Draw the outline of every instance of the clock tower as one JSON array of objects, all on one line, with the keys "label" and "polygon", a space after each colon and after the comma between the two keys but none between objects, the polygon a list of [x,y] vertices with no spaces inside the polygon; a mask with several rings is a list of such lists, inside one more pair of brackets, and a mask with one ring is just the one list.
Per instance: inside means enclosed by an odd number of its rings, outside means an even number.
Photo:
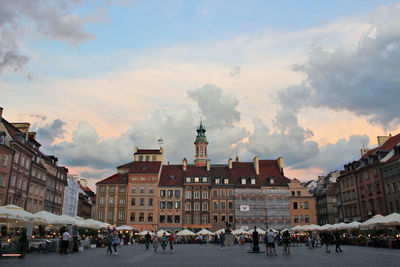
[{"label": "clock tower", "polygon": [[196,131],[197,131],[197,134],[196,139],[194,143],[196,151],[195,154],[195,161],[194,159],[195,166],[206,166],[207,160],[207,148],[208,142],[205,134],[206,130],[201,121],[200,120],[200,124]]}]

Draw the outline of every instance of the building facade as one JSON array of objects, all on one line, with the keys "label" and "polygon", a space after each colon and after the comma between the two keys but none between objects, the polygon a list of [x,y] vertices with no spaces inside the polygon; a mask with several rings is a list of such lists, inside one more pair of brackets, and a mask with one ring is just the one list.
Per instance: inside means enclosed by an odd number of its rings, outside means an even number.
[{"label": "building facade", "polygon": [[64,190],[63,213],[62,214],[74,217],[77,216],[78,212],[78,202],[80,186],[78,182],[78,175],[68,175],[67,178],[67,182],[68,186],[65,187]]},{"label": "building facade", "polygon": [[315,198],[297,179],[293,179],[289,184],[290,198],[290,208],[291,226],[293,227],[298,225],[313,224],[317,224]]},{"label": "building facade", "polygon": [[384,186],[386,193],[386,204],[388,209],[388,213],[392,213],[395,212],[400,213],[400,146],[396,145],[388,156],[388,159],[384,163],[381,168],[383,178]]},{"label": "building facade", "polygon": [[[9,180],[11,173],[11,169],[14,151],[10,148],[5,145],[6,132],[0,130],[0,206],[2,206],[6,204],[6,199],[8,188]],[[0,124],[2,119],[1,117],[2,109],[3,108],[0,108]]]}]

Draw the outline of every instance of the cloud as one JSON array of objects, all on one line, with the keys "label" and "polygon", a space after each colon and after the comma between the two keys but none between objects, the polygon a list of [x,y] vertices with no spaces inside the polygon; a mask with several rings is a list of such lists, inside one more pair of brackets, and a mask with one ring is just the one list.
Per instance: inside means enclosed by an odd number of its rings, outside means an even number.
[{"label": "cloud", "polygon": [[[233,155],[238,149],[234,147],[250,133],[243,127],[235,127],[232,122],[240,120],[240,114],[236,109],[238,101],[234,95],[226,94],[219,88],[214,85],[207,85],[201,88],[188,92],[188,96],[193,98],[199,107],[199,110],[184,106],[174,109],[156,109],[144,119],[135,123],[127,130],[117,137],[101,139],[95,128],[88,122],[80,122],[77,128],[73,131],[71,140],[62,142],[45,147],[47,153],[51,153],[59,156],[61,164],[78,167],[87,166],[96,169],[114,168],[119,165],[133,160],[134,146],[149,148],[158,147],[157,140],[161,137],[164,141],[163,146],[166,152],[166,160],[177,164],[185,157],[190,161],[194,160],[194,142],[196,134],[195,130],[199,119],[198,113],[205,117],[204,123],[207,128],[207,137],[210,144],[209,156],[214,162],[227,161],[227,155]],[[55,121],[41,128],[46,140],[54,140],[54,136],[49,136],[48,129],[58,128]],[[212,110],[215,104],[216,111]],[[38,132],[38,137],[42,133]]]},{"label": "cloud", "polygon": [[290,87],[278,94],[280,102],[284,107],[296,111],[306,106],[325,107],[336,110],[348,110],[359,116],[366,116],[370,122],[379,124],[386,129],[395,128],[400,122],[400,115],[398,111],[398,101],[400,97],[400,3],[389,7],[380,7],[371,18],[371,26],[369,30],[359,41],[359,47],[337,47],[332,50],[319,45],[313,46],[305,63],[294,66],[294,70],[305,74],[306,78],[302,84]]},{"label": "cloud", "polygon": [[0,1],[0,74],[7,72],[18,72],[24,74],[29,80],[33,77],[31,73],[23,71],[24,66],[28,63],[29,57],[20,51],[20,47],[26,34],[30,31],[40,33],[46,38],[68,43],[74,45],[81,43],[94,38],[94,36],[86,31],[83,27],[84,24],[94,19],[86,15],[82,16],[72,13],[73,9],[80,1],[68,1],[64,0],[54,1],[47,1],[43,0],[39,1],[20,0],[18,1]]},{"label": "cloud", "polygon": [[[49,123],[48,123],[38,129],[37,132],[38,141],[43,143],[44,144],[52,144],[56,137],[57,138],[63,138],[66,131],[65,131],[64,127],[66,123],[60,119],[56,119]],[[43,120],[43,117],[38,117],[42,120]],[[36,115],[38,114],[34,114],[32,115]]]},{"label": "cloud", "polygon": [[237,66],[232,67],[230,72],[230,76],[233,77],[240,76],[241,70],[241,66],[239,65],[235,65]]}]

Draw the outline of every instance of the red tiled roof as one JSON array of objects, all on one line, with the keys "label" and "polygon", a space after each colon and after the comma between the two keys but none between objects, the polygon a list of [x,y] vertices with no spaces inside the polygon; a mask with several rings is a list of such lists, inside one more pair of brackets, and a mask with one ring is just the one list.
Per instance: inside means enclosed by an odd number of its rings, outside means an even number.
[{"label": "red tiled roof", "polygon": [[126,184],[128,183],[128,179],[127,174],[122,174],[118,173],[96,183],[97,184]]},{"label": "red tiled roof", "polygon": [[31,147],[27,144],[24,142],[25,143],[20,142],[17,136],[17,133],[23,133],[15,127],[13,125],[3,118],[2,119],[2,120],[4,124],[14,141],[15,141],[26,149],[32,153],[34,153],[35,152],[32,147]]},{"label": "red tiled roof", "polygon": [[211,169],[211,177],[229,178],[231,177],[231,173],[228,166],[211,166],[210,171]]},{"label": "red tiled roof", "polygon": [[117,169],[122,168],[126,168],[124,169],[128,168],[128,170],[133,162],[129,162],[129,163],[124,164],[117,167]]},{"label": "red tiled roof", "polygon": [[161,165],[161,162],[155,161],[135,161],[130,164],[129,172],[132,173],[158,173],[160,169]]},{"label": "red tiled roof", "polygon": [[206,166],[199,166],[191,165],[187,165],[187,167],[186,172],[185,170],[183,174],[186,178],[186,176],[196,177],[196,176],[200,177],[207,176],[207,177],[210,176],[210,171],[207,171]]},{"label": "red tiled roof", "polygon": [[138,149],[137,152],[134,153],[134,155],[139,154],[161,154],[161,151],[158,149]]},{"label": "red tiled roof", "polygon": [[394,136],[393,136],[389,139],[381,146],[379,150],[385,151],[389,151],[393,149],[394,147],[395,146],[400,143],[400,133]]},{"label": "red tiled roof", "polygon": [[369,150],[358,160],[361,160],[365,158],[369,158],[368,157],[379,149],[379,147],[375,147],[375,148]]},{"label": "red tiled roof", "polygon": [[[162,170],[160,177],[159,186],[182,186],[183,184],[183,172],[182,165],[163,165]],[[171,176],[173,176],[173,179],[171,179]]]},{"label": "red tiled roof", "polygon": [[383,163],[386,164],[387,164],[397,160],[400,159],[400,155],[398,154],[399,155],[395,155],[385,162]]}]

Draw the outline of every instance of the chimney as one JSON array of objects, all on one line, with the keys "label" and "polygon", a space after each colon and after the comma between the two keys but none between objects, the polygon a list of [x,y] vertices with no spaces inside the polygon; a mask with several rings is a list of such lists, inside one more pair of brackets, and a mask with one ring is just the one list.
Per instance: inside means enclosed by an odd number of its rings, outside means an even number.
[{"label": "chimney", "polygon": [[361,150],[360,148],[361,155],[362,157],[371,149],[367,148],[362,148]]},{"label": "chimney", "polygon": [[282,175],[284,175],[283,166],[283,157],[279,157],[277,160],[277,163],[279,168]]},{"label": "chimney", "polygon": [[187,169],[187,160],[185,157],[182,161],[182,165],[183,171],[186,171]]},{"label": "chimney", "polygon": [[0,107],[0,118],[2,118],[3,108],[4,107]]},{"label": "chimney", "polygon": [[381,147],[385,142],[391,138],[391,134],[388,135],[390,136],[377,136],[378,146]]},{"label": "chimney", "polygon": [[229,169],[232,169],[232,158],[229,158],[228,163]]},{"label": "chimney", "polygon": [[255,171],[258,176],[259,174],[259,159],[257,155],[255,158],[254,156],[253,162]]},{"label": "chimney", "polygon": [[210,171],[210,161],[209,158],[206,162],[207,171]]},{"label": "chimney", "polygon": [[20,131],[25,134],[25,138],[27,142],[28,139],[28,134],[30,126],[30,123],[24,122],[20,123],[11,123],[12,125]]},{"label": "chimney", "polygon": [[34,139],[36,139],[36,134],[38,133],[34,132],[30,132],[28,133],[29,137],[30,137]]}]

